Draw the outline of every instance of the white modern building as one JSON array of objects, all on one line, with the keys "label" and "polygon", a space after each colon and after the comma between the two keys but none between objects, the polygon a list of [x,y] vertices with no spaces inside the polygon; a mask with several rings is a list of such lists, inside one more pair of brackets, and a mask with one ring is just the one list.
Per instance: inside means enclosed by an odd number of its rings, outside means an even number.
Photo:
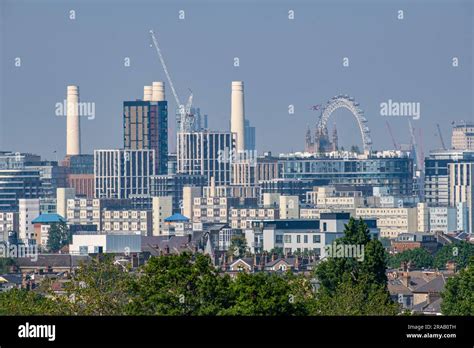
[{"label": "white modern building", "polygon": [[[323,258],[326,256],[326,252],[325,247],[333,243],[335,239],[342,237],[344,233],[344,225],[348,223],[350,216],[348,213],[322,213],[320,220],[303,220],[299,219],[287,220],[260,221],[256,220],[252,222],[252,228],[245,230],[245,234],[248,245],[252,253],[264,251],[269,251],[275,248],[282,248],[284,253],[288,254],[296,252],[311,252]],[[369,219],[365,221],[373,238],[378,238],[379,231],[376,225],[376,220]]]},{"label": "white modern building", "polygon": [[73,255],[84,255],[96,253],[137,253],[141,251],[141,234],[76,234],[72,236],[73,240],[69,246],[69,253]]},{"label": "white modern building", "polygon": [[34,232],[35,234],[34,227],[32,221],[40,215],[40,203],[39,199],[19,199],[19,238],[27,244],[32,240],[35,239]]}]

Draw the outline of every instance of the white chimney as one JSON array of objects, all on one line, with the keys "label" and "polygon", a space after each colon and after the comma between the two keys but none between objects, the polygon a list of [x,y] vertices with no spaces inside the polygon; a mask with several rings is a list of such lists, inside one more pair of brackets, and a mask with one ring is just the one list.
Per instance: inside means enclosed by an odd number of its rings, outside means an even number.
[{"label": "white chimney", "polygon": [[80,132],[79,102],[79,87],[74,85],[67,86],[67,144],[66,155],[78,155],[81,153]]},{"label": "white chimney", "polygon": [[151,101],[152,99],[152,86],[144,86],[144,95],[143,100],[146,101]]},{"label": "white chimney", "polygon": [[245,118],[244,111],[244,87],[242,81],[232,81],[231,104],[231,132],[236,133],[237,135],[237,143],[236,149],[239,153],[243,153],[245,149],[245,129],[244,122]]},{"label": "white chimney", "polygon": [[152,101],[164,101],[165,99],[165,93],[164,86],[164,82],[153,82],[152,85]]}]

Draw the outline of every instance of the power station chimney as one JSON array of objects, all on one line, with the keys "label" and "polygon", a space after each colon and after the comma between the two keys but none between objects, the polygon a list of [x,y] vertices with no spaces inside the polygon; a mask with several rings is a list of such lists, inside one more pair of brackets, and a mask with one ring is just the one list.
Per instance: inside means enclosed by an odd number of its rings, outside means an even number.
[{"label": "power station chimney", "polygon": [[244,110],[244,86],[242,81],[232,81],[231,104],[231,132],[236,133],[237,135],[237,143],[236,149],[240,154],[244,152],[245,148],[245,127],[244,123],[245,119]]},{"label": "power station chimney", "polygon": [[152,99],[153,92],[152,91],[152,86],[144,86],[144,95],[143,100],[146,101],[151,101]]},{"label": "power station chimney", "polygon": [[81,153],[80,132],[79,104],[79,87],[74,85],[69,85],[67,89],[67,144],[66,155],[78,155]]},{"label": "power station chimney", "polygon": [[164,101],[165,99],[165,93],[164,86],[164,82],[153,82],[152,85],[152,98],[151,100],[156,102],[157,101]]}]

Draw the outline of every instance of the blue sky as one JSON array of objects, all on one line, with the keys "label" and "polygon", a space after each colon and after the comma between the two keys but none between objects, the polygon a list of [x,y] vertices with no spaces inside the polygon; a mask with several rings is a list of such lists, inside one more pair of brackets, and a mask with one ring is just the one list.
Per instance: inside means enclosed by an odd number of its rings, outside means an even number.
[{"label": "blue sky", "polygon": [[[450,142],[451,121],[474,119],[473,52],[473,1],[166,1],[21,1],[0,0],[1,60],[0,111],[0,149],[37,153],[54,160],[53,150],[61,157],[65,152],[65,118],[55,116],[55,104],[65,99],[67,84],[80,85],[82,101],[95,102],[96,117],[92,120],[82,119],[82,151],[89,154],[96,148],[120,148],[122,144],[122,101],[142,98],[143,86],[166,78],[156,55],[150,46],[149,29],[155,30],[180,97],[186,100],[189,88],[193,89],[195,105],[209,115],[209,126],[214,129],[228,129],[230,115],[230,88],[232,80],[244,80],[246,89],[246,116],[257,129],[257,147],[259,151],[285,152],[303,150],[307,125],[315,126],[319,113],[309,109],[314,104],[324,103],[336,94],[353,95],[365,112],[376,149],[390,148],[392,144],[385,122],[389,121],[398,142],[409,143],[408,118],[388,118],[380,115],[380,103],[389,100],[421,103],[421,118],[412,124],[422,131],[424,153],[440,146],[435,124],[440,123],[445,141]],[[355,120],[347,110],[336,110],[329,124],[336,123],[341,145],[361,144]],[[171,91],[166,89],[170,109],[174,109]],[[240,57],[240,68],[233,67],[233,57]],[[69,10],[76,10],[76,20],[69,20]],[[289,9],[295,10],[295,20],[288,20]],[[452,57],[459,58],[459,67],[452,67]],[[125,56],[131,59],[131,67],[124,67]],[[179,10],[185,10],[185,20],[178,19]],[[404,20],[397,19],[398,10],[404,10]],[[288,114],[289,104],[295,105],[295,114]],[[349,67],[343,67],[343,57],[349,57]],[[16,56],[21,58],[21,67],[14,66]]]}]

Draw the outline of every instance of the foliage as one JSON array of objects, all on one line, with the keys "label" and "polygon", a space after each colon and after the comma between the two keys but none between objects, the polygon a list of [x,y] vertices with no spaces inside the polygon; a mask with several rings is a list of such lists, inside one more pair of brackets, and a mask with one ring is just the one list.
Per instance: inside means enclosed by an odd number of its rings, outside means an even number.
[{"label": "foliage", "polygon": [[399,309],[397,304],[391,301],[390,297],[384,286],[373,284],[369,287],[365,284],[360,282],[356,283],[348,278],[338,284],[334,292],[329,292],[323,288],[318,294],[315,305],[314,314],[319,315],[328,315],[332,316],[343,315],[363,316],[372,315],[396,315]]},{"label": "foliage", "polygon": [[380,241],[371,239],[368,227],[362,219],[358,220],[351,218],[345,227],[344,236],[335,240],[334,245],[342,245],[363,246],[364,254],[362,260],[352,257],[329,257],[318,265],[315,274],[320,284],[320,288],[317,294],[314,314],[319,315],[385,315],[398,313],[398,305],[392,302],[386,287],[387,280],[386,275],[386,257],[385,250]]},{"label": "foliage", "polygon": [[35,292],[22,289],[13,289],[5,292],[0,292],[0,315],[56,315],[61,314],[61,307],[57,305],[54,301],[46,297]]},{"label": "foliage", "polygon": [[101,259],[93,259],[90,263],[81,265],[72,277],[65,287],[65,295],[56,295],[57,302],[61,304],[65,312],[77,315],[119,315],[124,314],[126,306],[129,300],[128,289],[131,277],[128,272],[119,265],[115,264],[113,258],[109,256],[105,256]]},{"label": "foliage", "polygon": [[443,246],[436,254],[434,260],[434,266],[439,269],[445,269],[448,261],[455,261],[458,269],[461,269],[467,267],[470,258],[474,256],[474,245],[470,243],[463,241]]},{"label": "foliage", "polygon": [[193,259],[192,255],[184,253],[184,254],[150,258],[144,267],[140,276],[132,282],[131,287],[132,298],[127,310],[128,314],[137,315],[214,315],[222,308],[228,305],[229,297],[227,291],[230,280],[228,276],[220,276],[210,262],[209,257],[199,254]]},{"label": "foliage", "polygon": [[10,271],[11,265],[12,267],[15,263],[14,260],[15,259],[9,258],[0,257],[0,274],[7,273]]},{"label": "foliage", "polygon": [[56,223],[52,224],[49,230],[48,236],[47,247],[51,252],[57,252],[63,247],[71,243],[72,239],[70,232],[67,226],[64,222]]},{"label": "foliage", "polygon": [[345,227],[344,236],[338,239],[333,243],[336,245],[342,245],[363,246],[364,254],[363,260],[359,262],[356,258],[348,257],[331,257],[320,263],[316,269],[315,274],[319,281],[322,287],[331,293],[337,288],[338,284],[342,282],[343,278],[348,276],[357,284],[359,279],[372,283],[381,285],[385,285],[387,280],[385,272],[386,268],[385,259],[385,251],[380,241],[371,239],[367,225],[361,219],[358,221],[352,218]]},{"label": "foliage", "polygon": [[444,290],[441,295],[443,300],[441,304],[441,310],[444,315],[453,315],[474,316],[474,256],[470,260],[468,267],[462,270],[455,276],[448,279]]},{"label": "foliage", "polygon": [[229,256],[233,255],[233,257],[240,258],[245,256],[248,252],[247,243],[246,239],[244,235],[234,235],[231,239],[231,243],[229,248],[228,253]]},{"label": "foliage", "polygon": [[410,262],[418,268],[430,268],[433,266],[434,260],[433,256],[424,248],[414,248],[416,249],[406,250],[402,252],[393,255],[389,255],[388,262],[389,267],[394,268],[399,268],[403,262]]},{"label": "foliage", "polygon": [[284,252],[282,247],[276,247],[272,249],[268,252],[268,255],[273,255],[273,254],[280,258],[281,258],[285,257]]},{"label": "foliage", "polygon": [[246,315],[263,316],[286,315],[308,315],[307,301],[312,299],[311,289],[308,281],[302,277],[298,277],[290,273],[284,274],[278,274],[258,273],[254,274],[240,273],[234,281],[230,283],[229,294],[232,299],[231,307],[222,310],[219,314],[226,315]]}]

